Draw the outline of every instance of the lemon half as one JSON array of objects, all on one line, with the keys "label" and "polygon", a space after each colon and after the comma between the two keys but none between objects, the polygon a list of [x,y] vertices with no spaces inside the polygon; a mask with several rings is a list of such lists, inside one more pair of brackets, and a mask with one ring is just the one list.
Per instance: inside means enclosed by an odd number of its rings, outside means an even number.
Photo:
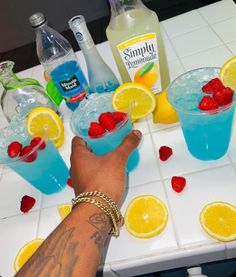
[{"label": "lemon half", "polygon": [[200,214],[200,223],[205,231],[212,237],[218,240],[223,241],[231,241],[236,239],[236,207],[226,202],[222,202],[218,201],[220,202],[215,202],[207,204],[202,210]]},{"label": "lemon half", "polygon": [[165,204],[158,198],[152,195],[142,195],[133,199],[127,208],[125,215],[125,225],[128,232],[132,235],[137,238],[150,238],[155,236],[161,233],[164,229],[167,223],[168,219],[168,212]]}]

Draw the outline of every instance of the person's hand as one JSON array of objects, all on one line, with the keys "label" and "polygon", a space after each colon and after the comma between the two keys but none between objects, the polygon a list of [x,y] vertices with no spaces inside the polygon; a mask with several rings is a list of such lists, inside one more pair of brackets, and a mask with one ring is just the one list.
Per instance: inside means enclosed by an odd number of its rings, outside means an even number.
[{"label": "person's hand", "polygon": [[102,192],[109,196],[117,203],[120,201],[125,189],[126,177],[126,163],[129,156],[135,148],[139,145],[142,136],[141,132],[137,130],[134,130],[126,136],[120,146],[116,149],[102,156],[96,156],[88,147],[84,140],[78,137],[74,137],[72,142],[71,165],[70,173],[76,196],[83,192],[93,191],[97,190]]}]

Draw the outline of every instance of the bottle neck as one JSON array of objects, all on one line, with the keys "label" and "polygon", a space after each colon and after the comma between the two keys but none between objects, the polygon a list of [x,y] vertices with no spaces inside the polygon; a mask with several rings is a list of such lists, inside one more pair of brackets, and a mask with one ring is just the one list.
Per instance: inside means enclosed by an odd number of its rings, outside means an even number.
[{"label": "bottle neck", "polygon": [[96,48],[93,40],[88,29],[86,24],[85,19],[82,15],[81,15],[73,17],[69,22],[69,25],[74,34],[75,37],[82,51],[85,52],[92,48]]},{"label": "bottle neck", "polygon": [[5,63],[1,63],[0,68],[0,82],[6,90],[9,89],[13,88],[16,85],[20,83],[20,79],[15,75],[12,69],[14,65],[14,63],[12,62],[3,62]]},{"label": "bottle neck", "polygon": [[141,0],[109,0],[110,5],[111,9],[112,16],[114,16],[122,13],[128,10],[135,9],[136,9],[143,6],[144,8],[144,6]]}]

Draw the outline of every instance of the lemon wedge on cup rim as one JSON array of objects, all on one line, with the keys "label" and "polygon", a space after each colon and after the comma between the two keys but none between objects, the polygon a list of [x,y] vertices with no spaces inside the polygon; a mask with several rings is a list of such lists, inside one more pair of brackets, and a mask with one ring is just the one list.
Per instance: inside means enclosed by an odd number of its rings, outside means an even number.
[{"label": "lemon wedge on cup rim", "polygon": [[44,240],[45,239],[37,238],[25,244],[19,251],[16,256],[14,263],[14,268],[16,272],[20,270],[23,266],[29,259],[40,246]]},{"label": "lemon wedge on cup rim", "polygon": [[49,108],[45,107],[37,107],[33,109],[32,109],[28,115],[26,121],[27,130],[30,135],[35,137],[39,136],[40,137],[45,137],[45,132],[48,139],[49,139],[58,147],[62,145],[64,141],[64,127],[61,119],[56,113],[56,112]]},{"label": "lemon wedge on cup rim", "polygon": [[133,83],[125,83],[120,86],[115,90],[113,94],[112,105],[115,110],[130,113],[132,122],[137,120],[143,118],[153,112],[155,108],[156,104],[156,98],[154,93],[147,87],[141,84],[137,83]]},{"label": "lemon wedge on cup rim", "polygon": [[229,241],[236,240],[236,207],[229,203],[225,202],[217,201],[219,202],[214,202],[210,203],[203,207],[203,208],[200,214],[200,223],[204,230],[212,237],[220,241],[228,242]]},{"label": "lemon wedge on cup rim", "polygon": [[151,238],[159,234],[163,231],[167,224],[168,220],[168,212],[165,204],[158,198],[152,195],[140,195],[132,200],[128,206],[126,210],[124,219],[126,228],[129,233],[133,236],[137,238]]},{"label": "lemon wedge on cup rim", "polygon": [[236,88],[236,56],[233,57],[224,63],[220,70],[220,78],[224,85],[231,88],[231,89],[235,90]]}]

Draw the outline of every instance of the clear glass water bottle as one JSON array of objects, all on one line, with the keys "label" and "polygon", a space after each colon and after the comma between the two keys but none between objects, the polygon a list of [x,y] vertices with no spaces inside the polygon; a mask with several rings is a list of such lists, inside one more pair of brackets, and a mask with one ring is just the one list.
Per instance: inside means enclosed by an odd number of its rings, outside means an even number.
[{"label": "clear glass water bottle", "polygon": [[84,98],[89,91],[88,83],[78,63],[77,58],[69,42],[59,33],[47,25],[47,21],[45,17],[42,13],[37,13],[30,16],[29,20],[33,29],[35,30],[36,34],[36,42],[37,54],[40,62],[43,66],[47,73],[50,75],[56,86],[62,95],[65,101],[67,106],[72,110],[74,110]]},{"label": "clear glass water bottle", "polygon": [[85,58],[86,63],[88,72],[89,84],[91,91],[99,93],[105,92],[109,92],[113,91],[120,85],[116,77],[112,71],[109,67],[104,61],[97,50],[93,40],[87,27],[85,19],[82,15],[79,15],[74,17],[69,20],[69,26],[73,32],[76,39],[80,47]]},{"label": "clear glass water bottle", "polygon": [[10,122],[13,117],[17,114],[24,116],[33,108],[39,106],[43,106],[51,108],[59,114],[59,111],[49,98],[42,87],[37,80],[30,78],[25,78],[21,79],[16,76],[13,71],[14,62],[10,61],[5,61],[0,64],[0,82],[3,86],[4,90],[1,97],[1,107],[6,119]]}]

